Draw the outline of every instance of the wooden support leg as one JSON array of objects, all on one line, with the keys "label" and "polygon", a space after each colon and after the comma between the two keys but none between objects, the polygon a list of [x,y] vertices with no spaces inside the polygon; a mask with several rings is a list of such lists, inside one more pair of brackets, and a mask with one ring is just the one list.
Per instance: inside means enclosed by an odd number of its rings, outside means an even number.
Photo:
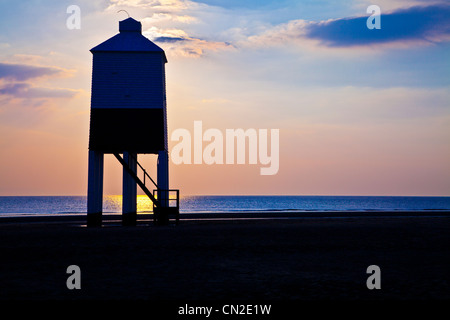
[{"label": "wooden support leg", "polygon": [[88,175],[88,188],[87,211],[87,223],[88,227],[94,227],[101,226],[102,222],[102,211],[103,189],[103,174],[104,154],[101,152],[89,150],[89,154]]},{"label": "wooden support leg", "polygon": [[[136,225],[137,215],[137,184],[133,177],[131,176],[125,168],[123,168],[123,186],[122,209],[122,225],[127,226],[132,226]],[[125,151],[123,155],[124,160],[128,165],[131,170],[136,174],[137,170],[137,154],[131,154]]]}]

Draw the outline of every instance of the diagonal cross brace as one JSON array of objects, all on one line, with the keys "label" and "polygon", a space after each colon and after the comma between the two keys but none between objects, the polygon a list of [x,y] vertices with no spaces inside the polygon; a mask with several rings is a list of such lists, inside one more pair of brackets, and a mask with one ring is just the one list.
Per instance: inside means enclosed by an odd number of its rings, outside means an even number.
[{"label": "diagonal cross brace", "polygon": [[121,156],[117,153],[113,153],[113,154],[119,162],[120,162],[127,172],[136,182],[139,186],[152,201],[155,205],[156,207],[160,207],[160,203],[159,202],[148,189],[145,185],[139,178],[136,174],[128,165]]}]

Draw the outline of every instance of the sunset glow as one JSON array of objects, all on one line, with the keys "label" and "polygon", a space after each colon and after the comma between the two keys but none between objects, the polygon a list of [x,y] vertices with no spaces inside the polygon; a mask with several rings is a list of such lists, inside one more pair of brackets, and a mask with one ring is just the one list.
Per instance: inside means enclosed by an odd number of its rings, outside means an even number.
[{"label": "sunset glow", "polygon": [[[126,18],[125,10],[135,19],[141,21],[143,34],[165,50],[168,61],[166,69],[169,151],[179,142],[169,139],[177,129],[186,129],[193,135],[195,121],[202,121],[203,131],[214,129],[224,133],[229,129],[279,129],[279,169],[274,175],[260,175],[261,164],[220,164],[170,163],[170,186],[181,190],[182,195],[230,195],[234,194],[299,195],[393,195],[450,196],[450,35],[448,2],[433,2],[416,0],[376,1],[381,9],[381,30],[368,30],[366,26],[368,1],[220,1],[149,0],[71,1],[23,1],[5,0],[0,5],[1,24],[0,47],[0,195],[85,195],[87,188],[89,117],[92,63],[91,48],[118,33],[118,22]],[[111,154],[105,157],[104,195],[122,194],[122,167]],[[67,6],[77,4],[81,10],[81,28],[72,30],[66,28]],[[139,160],[156,178],[156,156],[140,154]]]}]

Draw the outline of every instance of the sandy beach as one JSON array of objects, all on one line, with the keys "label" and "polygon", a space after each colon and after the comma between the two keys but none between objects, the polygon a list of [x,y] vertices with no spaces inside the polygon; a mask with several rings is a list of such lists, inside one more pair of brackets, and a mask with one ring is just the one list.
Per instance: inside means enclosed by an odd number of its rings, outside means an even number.
[{"label": "sandy beach", "polygon": [[[157,227],[144,220],[135,227],[121,227],[117,216],[106,219],[103,228],[86,228],[83,216],[63,219],[4,218],[0,220],[0,274],[0,300],[67,300],[115,299],[162,301],[249,301],[394,300],[450,300],[450,218],[441,216],[435,217],[400,215],[361,218],[342,215],[338,217],[320,218],[305,217],[278,219],[264,217],[260,219],[200,220],[182,220],[178,226]],[[65,271],[69,265],[78,265],[81,270],[81,290],[70,290],[65,286],[68,275]],[[369,290],[366,285],[367,276],[366,270],[369,265],[378,265],[381,270],[381,290]]]}]

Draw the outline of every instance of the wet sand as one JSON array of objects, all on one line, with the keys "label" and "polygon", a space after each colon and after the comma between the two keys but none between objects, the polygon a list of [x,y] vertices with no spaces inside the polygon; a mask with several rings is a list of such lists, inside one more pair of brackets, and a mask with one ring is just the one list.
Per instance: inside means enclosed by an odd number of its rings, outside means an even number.
[{"label": "wet sand", "polygon": [[[142,221],[135,227],[120,227],[120,216],[109,217],[102,228],[88,228],[84,226],[85,216],[37,218],[0,218],[0,300],[129,300],[193,302],[250,301],[373,301],[450,300],[450,216],[443,212],[434,216],[394,213],[380,217],[369,216],[362,218],[355,214],[323,215],[328,217],[289,216],[282,219],[271,219],[275,214],[266,213],[254,219],[214,220],[212,215],[206,215],[207,219],[182,220],[178,226],[154,227],[149,219]],[[70,290],[65,286],[68,275],[65,271],[69,265],[78,265],[81,270],[81,290]],[[381,269],[381,290],[369,290],[365,284],[369,275],[365,271],[369,265],[378,265]]]}]

